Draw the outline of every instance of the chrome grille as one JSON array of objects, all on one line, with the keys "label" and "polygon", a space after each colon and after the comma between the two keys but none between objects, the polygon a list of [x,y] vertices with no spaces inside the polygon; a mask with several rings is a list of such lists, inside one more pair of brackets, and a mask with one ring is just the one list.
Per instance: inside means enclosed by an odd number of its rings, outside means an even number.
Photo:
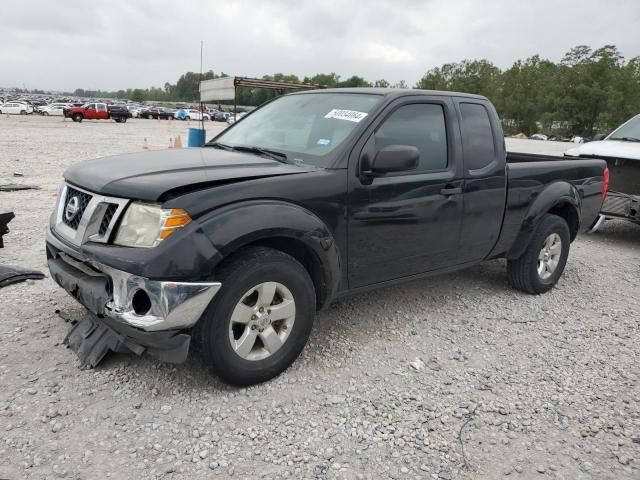
[{"label": "chrome grille", "polygon": [[[63,184],[61,188],[56,214],[56,219],[54,228],[55,232],[73,244],[79,246],[86,242],[107,243],[119,218],[130,200],[121,198],[104,196],[93,192],[89,192],[77,187]],[[77,209],[76,214],[68,218],[65,214],[69,201],[75,197],[77,198]]]},{"label": "chrome grille", "polygon": [[118,204],[108,204],[101,222],[99,230],[99,236],[105,236],[109,228],[118,208]]},{"label": "chrome grille", "polygon": [[74,230],[77,230],[88,204],[93,196],[85,192],[82,192],[71,187],[67,187],[67,193],[64,200],[64,209],[71,199],[75,197],[78,199],[78,209],[76,214],[69,219],[67,215],[63,215],[62,219],[64,223]]}]

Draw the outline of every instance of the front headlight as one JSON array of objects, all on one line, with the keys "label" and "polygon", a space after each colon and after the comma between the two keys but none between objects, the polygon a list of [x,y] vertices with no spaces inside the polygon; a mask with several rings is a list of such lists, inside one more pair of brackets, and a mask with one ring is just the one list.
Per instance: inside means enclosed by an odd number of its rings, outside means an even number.
[{"label": "front headlight", "polygon": [[122,246],[151,248],[156,246],[164,239],[189,223],[191,219],[187,212],[181,209],[162,209],[159,205],[139,203],[130,203],[121,221],[114,243]]}]

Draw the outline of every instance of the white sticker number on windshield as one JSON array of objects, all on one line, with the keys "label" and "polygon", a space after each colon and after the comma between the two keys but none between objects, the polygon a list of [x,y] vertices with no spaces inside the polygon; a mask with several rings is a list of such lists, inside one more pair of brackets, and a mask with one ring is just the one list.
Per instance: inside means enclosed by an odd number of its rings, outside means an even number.
[{"label": "white sticker number on windshield", "polygon": [[367,116],[367,113],[357,111],[341,109],[334,109],[327,113],[324,118],[330,119],[331,118],[349,121],[357,123],[359,122]]}]

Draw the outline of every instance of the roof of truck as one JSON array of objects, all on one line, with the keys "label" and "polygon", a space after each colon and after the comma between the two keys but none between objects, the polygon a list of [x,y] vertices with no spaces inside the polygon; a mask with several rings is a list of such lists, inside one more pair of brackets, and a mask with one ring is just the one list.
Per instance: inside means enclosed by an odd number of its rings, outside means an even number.
[{"label": "roof of truck", "polygon": [[486,97],[474,94],[449,91],[426,90],[418,89],[384,88],[361,87],[363,88],[335,88],[316,90],[294,92],[290,94],[293,95],[311,93],[323,93],[372,94],[383,95],[387,97],[416,96],[424,95],[425,96],[446,96],[472,98],[482,100],[488,100]]}]

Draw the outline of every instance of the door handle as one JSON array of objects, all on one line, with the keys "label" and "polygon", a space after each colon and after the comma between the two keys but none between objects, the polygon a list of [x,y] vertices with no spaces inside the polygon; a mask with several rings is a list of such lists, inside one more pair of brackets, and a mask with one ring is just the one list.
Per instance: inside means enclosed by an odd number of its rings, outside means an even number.
[{"label": "door handle", "polygon": [[461,187],[458,187],[454,188],[444,188],[440,190],[440,194],[444,196],[449,196],[453,195],[462,194],[462,189]]}]

